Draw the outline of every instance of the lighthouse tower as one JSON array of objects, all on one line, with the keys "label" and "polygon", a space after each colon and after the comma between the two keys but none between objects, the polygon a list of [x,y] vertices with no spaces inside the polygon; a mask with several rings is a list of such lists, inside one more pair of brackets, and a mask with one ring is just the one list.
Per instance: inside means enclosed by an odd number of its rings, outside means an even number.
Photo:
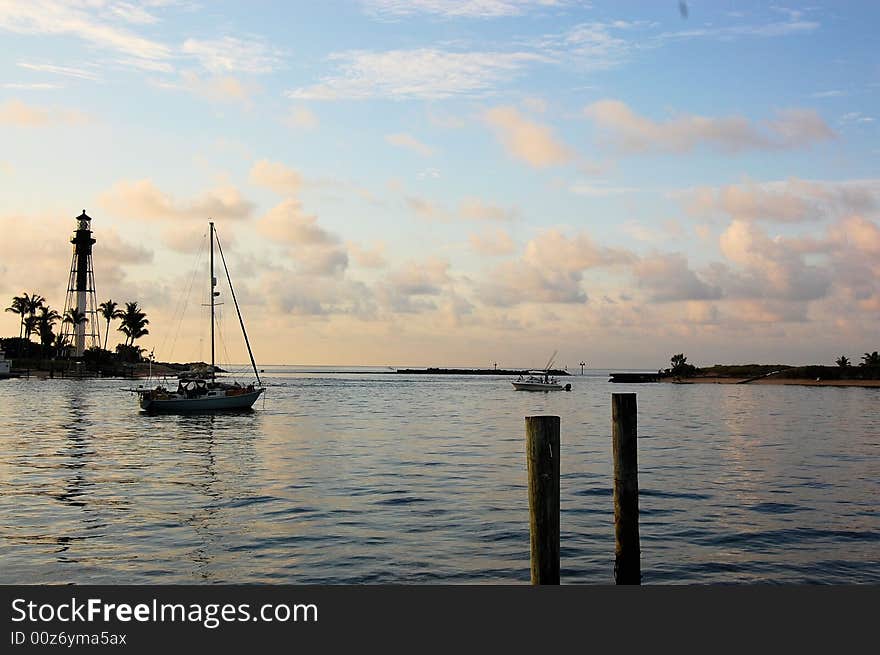
[{"label": "lighthouse tower", "polygon": [[86,348],[100,345],[92,256],[92,247],[96,240],[92,237],[91,218],[84,211],[76,218],[77,224],[76,230],[70,240],[74,247],[64,312],[65,318],[70,310],[76,310],[76,314],[83,319],[74,324],[69,322],[63,323],[63,335],[73,347],[76,357],[82,357]]}]

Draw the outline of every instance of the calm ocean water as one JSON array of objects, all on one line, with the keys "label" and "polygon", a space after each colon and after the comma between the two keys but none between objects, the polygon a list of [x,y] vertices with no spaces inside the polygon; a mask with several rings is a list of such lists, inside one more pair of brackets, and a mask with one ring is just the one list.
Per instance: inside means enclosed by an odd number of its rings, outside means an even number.
[{"label": "calm ocean water", "polygon": [[179,416],[143,415],[124,380],[12,380],[0,382],[0,583],[527,583],[530,575],[523,416],[556,413],[562,421],[562,580],[568,583],[612,583],[614,550],[610,426],[610,393],[638,392],[642,567],[644,583],[880,583],[880,389],[707,385],[610,385],[602,373],[571,377],[572,393],[515,393],[506,378],[334,373],[319,367],[297,372],[267,367],[268,392],[250,413]]}]

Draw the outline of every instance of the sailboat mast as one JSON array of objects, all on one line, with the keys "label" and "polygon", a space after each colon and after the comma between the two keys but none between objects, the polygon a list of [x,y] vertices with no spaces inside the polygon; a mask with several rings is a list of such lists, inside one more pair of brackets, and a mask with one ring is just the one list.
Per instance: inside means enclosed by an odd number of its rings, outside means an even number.
[{"label": "sailboat mast", "polygon": [[212,220],[209,222],[210,228],[209,238],[210,240],[210,307],[211,353],[211,373],[212,379],[215,379],[215,337],[214,332],[215,328],[214,324],[215,320],[215,293],[216,279],[214,275],[214,224]]}]

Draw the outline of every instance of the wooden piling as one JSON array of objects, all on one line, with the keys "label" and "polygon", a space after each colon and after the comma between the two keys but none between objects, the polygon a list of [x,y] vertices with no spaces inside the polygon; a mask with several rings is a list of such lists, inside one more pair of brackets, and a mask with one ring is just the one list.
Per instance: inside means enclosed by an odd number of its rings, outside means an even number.
[{"label": "wooden piling", "polygon": [[531,584],[536,585],[560,584],[560,418],[556,416],[529,416],[524,418],[526,423],[526,446],[530,521]]},{"label": "wooden piling", "polygon": [[635,393],[613,393],[612,398],[612,433],[614,472],[615,580],[616,584],[641,584],[639,530],[637,440],[637,402]]}]

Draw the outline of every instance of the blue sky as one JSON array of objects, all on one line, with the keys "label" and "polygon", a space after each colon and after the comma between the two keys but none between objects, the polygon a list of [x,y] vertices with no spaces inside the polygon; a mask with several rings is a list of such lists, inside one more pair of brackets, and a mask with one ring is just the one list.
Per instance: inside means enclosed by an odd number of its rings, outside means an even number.
[{"label": "blue sky", "polygon": [[[686,351],[696,363],[747,361],[821,362],[878,348],[880,250],[877,118],[880,64],[874,43],[880,8],[874,3],[787,4],[727,2],[673,2],[583,2],[560,0],[372,0],[312,3],[81,0],[77,2],[0,2],[0,108],[2,215],[6,240],[0,247],[0,295],[35,291],[62,306],[72,219],[84,206],[95,219],[98,296],[139,300],[153,321],[143,345],[170,359],[197,355],[198,316],[177,327],[174,311],[210,214],[229,243],[229,253],[261,361],[277,363],[540,365],[553,350],[595,366],[660,367],[672,352]],[[14,333],[15,317],[3,314],[0,329]]]}]

